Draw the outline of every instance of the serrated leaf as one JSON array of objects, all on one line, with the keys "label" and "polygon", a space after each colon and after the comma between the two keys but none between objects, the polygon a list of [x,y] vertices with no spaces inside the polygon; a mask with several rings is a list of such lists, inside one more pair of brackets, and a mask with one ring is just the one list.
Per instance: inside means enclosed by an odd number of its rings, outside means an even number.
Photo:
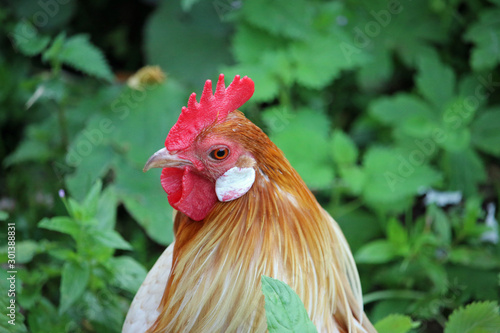
[{"label": "serrated leaf", "polygon": [[363,191],[363,198],[373,207],[377,209],[387,209],[397,211],[409,206],[413,198],[421,188],[430,187],[441,179],[441,174],[426,164],[427,158],[424,152],[412,150],[411,151],[372,147],[367,152],[364,157],[363,164],[366,177],[366,182]]},{"label": "serrated leaf", "polygon": [[59,313],[61,314],[67,311],[71,305],[75,303],[82,295],[85,290],[86,290],[90,275],[90,268],[86,262],[77,263],[72,261],[64,263],[61,276],[60,297]]},{"label": "serrated leaf", "polygon": [[114,76],[102,52],[91,43],[88,35],[81,34],[70,37],[66,40],[60,52],[56,56],[57,60],[78,70],[88,75],[103,79],[108,81],[112,81]]},{"label": "serrated leaf", "polygon": [[480,13],[478,22],[470,26],[464,36],[465,40],[473,42],[475,46],[472,50],[470,61],[471,67],[476,71],[480,71],[491,70],[500,63],[500,22],[497,17],[500,17],[500,9],[496,8],[489,8]]},{"label": "serrated leaf", "polygon": [[405,315],[397,314],[392,314],[378,321],[374,326],[377,332],[380,333],[406,333],[410,331],[414,327],[414,323],[410,317]]},{"label": "serrated leaf", "polygon": [[485,152],[496,156],[500,156],[500,133],[499,129],[500,119],[500,108],[495,108],[488,110],[478,116],[474,121],[472,125],[472,143]]},{"label": "serrated leaf", "polygon": [[383,123],[393,126],[395,130],[399,130],[404,133],[413,137],[424,138],[428,137],[432,134],[432,130],[436,128],[437,118],[434,111],[425,102],[411,94],[400,93],[392,97],[383,97],[375,100],[370,104],[369,109],[370,114]]},{"label": "serrated leaf", "polygon": [[455,74],[449,66],[443,64],[435,53],[431,53],[421,57],[418,62],[419,72],[416,79],[416,84],[419,90],[426,99],[438,110],[443,110],[446,105],[451,102],[454,95],[455,81]]},{"label": "serrated leaf", "polygon": [[357,251],[355,255],[355,259],[357,263],[380,264],[389,262],[393,260],[398,257],[398,251],[393,244],[386,240],[376,240],[364,245]]},{"label": "serrated leaf", "polygon": [[444,332],[447,333],[497,333],[500,326],[500,321],[499,308],[497,302],[477,302],[458,309],[453,312],[448,319]]},{"label": "serrated leaf", "polygon": [[263,275],[261,279],[262,285],[262,291],[265,297],[265,308],[269,333],[293,332],[302,333],[311,332],[318,332],[308,315],[300,298],[286,283]]},{"label": "serrated leaf", "polygon": [[29,56],[33,56],[38,54],[44,50],[48,45],[51,39],[47,36],[40,36],[36,28],[29,21],[25,19],[17,23],[14,29],[10,34],[12,40],[15,48],[25,55]]},{"label": "serrated leaf", "polygon": [[366,61],[366,56],[362,53],[348,56],[343,49],[338,45],[349,39],[343,31],[339,30],[334,33],[326,35],[316,35],[312,36],[305,41],[298,41],[290,46],[290,55],[294,70],[294,76],[299,83],[309,88],[315,89],[319,89],[324,87],[339,76],[342,70],[353,69]]},{"label": "serrated leaf", "polygon": [[356,145],[348,135],[341,131],[339,129],[333,133],[332,138],[333,159],[340,165],[351,165],[355,164],[358,156],[358,150]]}]

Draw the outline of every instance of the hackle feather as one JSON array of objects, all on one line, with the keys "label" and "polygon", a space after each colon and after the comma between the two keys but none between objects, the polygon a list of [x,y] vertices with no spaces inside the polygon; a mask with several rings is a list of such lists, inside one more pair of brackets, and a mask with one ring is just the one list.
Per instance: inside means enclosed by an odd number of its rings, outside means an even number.
[{"label": "hackle feather", "polygon": [[246,195],[234,201],[223,203],[219,202],[203,221],[195,222],[179,211],[176,217],[174,228],[176,239],[173,255],[172,268],[159,308],[160,315],[148,332],[265,332],[267,328],[260,279],[263,274],[286,282],[300,297],[319,332],[376,332],[365,317],[362,308],[361,289],[355,264],[348,245],[338,225],[327,212],[323,210],[305,184],[280,151],[259,128],[246,119],[241,112],[236,111],[229,114],[225,122],[215,123],[200,134],[200,140],[208,133],[232,137],[251,153],[255,159],[256,177],[255,183]]}]

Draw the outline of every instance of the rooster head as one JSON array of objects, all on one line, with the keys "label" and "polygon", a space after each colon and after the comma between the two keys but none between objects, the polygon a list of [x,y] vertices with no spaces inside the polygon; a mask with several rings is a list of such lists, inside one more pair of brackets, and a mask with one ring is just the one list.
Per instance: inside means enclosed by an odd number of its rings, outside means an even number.
[{"label": "rooster head", "polygon": [[220,74],[214,95],[211,81],[207,79],[199,104],[194,93],[190,95],[187,107],[183,107],[177,122],[169,132],[165,142],[165,146],[150,157],[142,171],[146,171],[152,168],[163,168],[161,176],[161,183],[168,196],[168,200],[171,206],[185,214],[195,221],[203,220],[212,209],[217,202],[224,202],[234,200],[244,195],[253,185],[255,178],[255,160],[251,152],[247,149],[232,135],[223,134],[215,129],[225,123],[230,114],[245,103],[254,93],[254,84],[251,78],[236,76],[231,84],[226,88],[224,82],[224,75]]}]

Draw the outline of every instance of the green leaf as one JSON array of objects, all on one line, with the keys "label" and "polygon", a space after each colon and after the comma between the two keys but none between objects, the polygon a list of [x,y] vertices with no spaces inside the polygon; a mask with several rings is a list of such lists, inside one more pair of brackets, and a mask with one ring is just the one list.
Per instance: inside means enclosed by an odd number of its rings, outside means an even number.
[{"label": "green leaf", "polygon": [[[330,160],[330,146],[328,143],[329,120],[323,113],[307,109],[295,113],[279,108],[272,108],[265,111],[263,116],[271,131],[270,136],[271,140],[283,151],[286,157],[308,185],[313,188],[329,188],[333,181],[333,166]],[[309,153],[314,150],[314,154]]]},{"label": "green leaf", "polygon": [[360,263],[375,264],[380,264],[389,262],[397,258],[398,254],[398,249],[395,248],[393,244],[386,240],[376,240],[362,246],[356,253],[355,256],[356,262]]},{"label": "green leaf", "polygon": [[[127,210],[132,216],[145,230],[149,237],[161,244],[167,245],[173,241],[173,211],[167,200],[167,196],[161,187],[160,180],[160,174],[161,170],[152,170],[145,174],[138,168],[132,168],[125,163],[116,169],[116,192],[119,200],[123,202]],[[141,178],[141,182],[136,180]]]},{"label": "green leaf", "polygon": [[47,36],[40,36],[37,30],[28,20],[24,19],[16,24],[13,31],[10,35],[13,41],[15,48],[25,55],[29,56],[33,56],[38,54],[44,50],[48,45],[51,39]]},{"label": "green leaf", "polygon": [[0,221],[6,221],[8,219],[9,215],[8,213],[2,210],[0,210]]},{"label": "green leaf", "polygon": [[378,321],[374,326],[377,332],[380,333],[408,333],[411,329],[415,327],[415,324],[409,316],[398,314],[392,314]]},{"label": "green leaf", "polygon": [[470,196],[475,195],[478,189],[478,184],[482,182],[486,179],[486,172],[481,159],[475,151],[470,148],[464,151],[452,152],[447,152],[443,155],[442,162],[442,168],[447,174],[449,185],[449,190],[459,190],[463,192],[465,196]]},{"label": "green leaf", "polygon": [[119,233],[114,230],[107,230],[93,229],[92,232],[93,237],[101,244],[107,247],[117,249],[127,250],[131,250],[132,246],[125,240],[123,238]]},{"label": "green leaf", "polygon": [[408,234],[406,230],[399,221],[395,218],[391,218],[387,225],[387,237],[388,241],[392,243],[396,249],[397,249],[401,252],[403,250],[408,250]]},{"label": "green leaf", "polygon": [[391,97],[384,97],[376,99],[370,104],[369,109],[370,114],[383,123],[388,125],[392,125],[395,130],[399,130],[409,136],[421,138],[428,138],[436,127],[437,119],[434,111],[425,102],[413,95],[401,93]]},{"label": "green leaf", "polygon": [[292,332],[302,333],[305,332],[317,332],[316,328],[309,318],[307,313],[301,300],[295,292],[285,283],[275,279],[263,275],[261,279],[262,285],[262,291],[265,297],[265,308],[269,333]]},{"label": "green leaf", "polygon": [[366,175],[364,171],[360,167],[354,166],[350,166],[352,167],[340,168],[340,174],[343,181],[349,190],[352,194],[359,195],[362,191],[365,185],[366,181]]},{"label": "green leaf", "polygon": [[473,144],[483,151],[496,156],[500,156],[500,133],[498,125],[500,124],[500,108],[494,108],[489,110],[488,110],[476,117],[472,125],[472,140]]},{"label": "green leaf", "polygon": [[75,303],[82,295],[85,290],[86,290],[90,275],[90,268],[86,262],[77,263],[77,262],[70,261],[65,263],[62,270],[60,290],[60,298],[59,313],[61,314],[67,311],[71,305]]},{"label": "green leaf", "polygon": [[365,153],[363,164],[367,180],[363,190],[363,198],[373,207],[379,210],[389,210],[398,211],[406,207],[410,204],[413,197],[418,193],[420,189],[430,187],[439,181],[441,177],[439,173],[425,163],[427,158],[423,152],[414,150],[411,151],[372,147]]},{"label": "green leaf", "polygon": [[88,217],[92,217],[95,216],[97,209],[99,199],[102,188],[102,182],[99,178],[99,180],[97,180],[88,193],[85,199],[82,204],[82,207]]},{"label": "green leaf", "polygon": [[296,0],[292,7],[287,0],[278,0],[270,2],[263,0],[248,0],[244,3],[243,10],[243,15],[248,22],[275,35],[291,38],[302,39],[308,38],[311,33],[311,25],[313,16],[312,7],[304,0]]},{"label": "green leaf", "polygon": [[451,102],[454,95],[455,81],[455,75],[451,68],[441,63],[437,54],[435,52],[421,57],[418,62],[419,72],[416,79],[416,84],[419,90],[426,99],[438,110],[443,110],[446,105]]},{"label": "green leaf", "polygon": [[449,317],[444,332],[447,333],[497,333],[500,326],[500,321],[499,308],[497,302],[477,302],[468,305],[465,307],[461,307],[453,312]]},{"label": "green leaf", "polygon": [[114,76],[102,52],[91,43],[88,35],[80,34],[69,38],[65,42],[61,51],[56,57],[59,61],[85,73],[85,74],[109,81],[112,81]]},{"label": "green leaf", "polygon": [[470,26],[464,36],[465,40],[473,42],[475,46],[472,50],[472,54],[470,60],[471,67],[476,71],[482,71],[491,70],[500,63],[500,23],[498,19],[500,16],[500,9],[496,8],[489,8],[480,13],[478,22]]},{"label": "green leaf", "polygon": [[76,239],[81,231],[80,226],[76,222],[76,221],[69,217],[59,216],[61,217],[55,217],[50,219],[46,218],[42,219],[38,224],[38,227],[63,233],[71,235],[72,237]]},{"label": "green leaf", "polygon": [[433,204],[428,207],[427,212],[427,218],[432,222],[432,227],[438,238],[441,242],[447,245],[451,244],[451,224],[446,214],[440,208]]},{"label": "green leaf", "polygon": [[351,165],[355,164],[358,156],[358,150],[355,144],[348,135],[341,131],[339,129],[333,133],[332,138],[333,159],[340,165]]},{"label": "green leaf", "polygon": [[[231,57],[229,51],[228,44],[230,33],[230,26],[222,23],[212,1],[200,1],[186,13],[181,7],[180,1],[162,1],[159,6],[149,18],[144,29],[144,45],[143,49],[147,63],[157,64],[172,76],[199,89],[200,97],[202,84],[208,79],[216,79],[217,69],[223,65],[231,63]],[[248,75],[246,72],[237,74]]]},{"label": "green leaf", "polygon": [[316,89],[320,89],[324,87],[340,76],[341,71],[355,68],[366,61],[364,54],[347,56],[339,45],[349,39],[343,31],[339,30],[334,33],[330,34],[312,36],[304,41],[299,41],[291,45],[289,51],[294,71],[294,76],[299,83],[309,88]]},{"label": "green leaf", "polygon": [[130,257],[126,256],[122,256],[118,257],[113,257],[108,260],[106,264],[113,274],[113,279],[112,283],[117,286],[124,290],[128,291],[131,293],[136,293],[139,288],[144,281],[147,274],[147,272],[143,266],[134,259]]},{"label": "green leaf", "polygon": [[23,240],[25,241],[16,242],[16,249],[17,253],[16,260],[17,263],[24,264],[30,262],[36,254],[40,252],[40,245],[36,242],[32,240]]}]

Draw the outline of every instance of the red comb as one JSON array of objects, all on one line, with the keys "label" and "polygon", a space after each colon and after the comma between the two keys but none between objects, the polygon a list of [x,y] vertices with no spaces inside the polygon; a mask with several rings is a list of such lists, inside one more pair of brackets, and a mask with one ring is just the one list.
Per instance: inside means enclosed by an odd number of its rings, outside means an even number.
[{"label": "red comb", "polygon": [[239,75],[236,75],[232,83],[226,88],[224,82],[224,74],[220,74],[216,88],[215,94],[212,94],[212,83],[210,79],[206,81],[199,104],[196,100],[196,94],[192,93],[188,101],[188,106],[183,108],[177,122],[170,131],[165,142],[165,146],[169,151],[180,150],[187,148],[204,128],[209,125],[216,122],[223,122],[229,113],[237,109],[250,99],[254,92],[254,84],[252,80],[246,76],[241,79]]}]

